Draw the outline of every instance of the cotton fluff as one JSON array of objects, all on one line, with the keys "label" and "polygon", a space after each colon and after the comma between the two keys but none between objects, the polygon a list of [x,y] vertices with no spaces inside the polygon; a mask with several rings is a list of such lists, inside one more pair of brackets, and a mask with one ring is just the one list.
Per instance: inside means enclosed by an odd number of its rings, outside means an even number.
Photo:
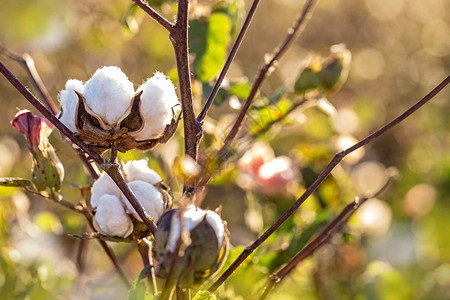
[{"label": "cotton fluff", "polygon": [[92,207],[97,208],[99,204],[99,201],[102,196],[106,194],[109,195],[113,195],[116,197],[120,197],[121,193],[120,189],[119,189],[115,183],[111,178],[106,172],[103,172],[100,176],[94,183],[91,190],[91,198],[90,202]]},{"label": "cotton fluff", "polygon": [[70,130],[76,134],[77,131],[75,124],[75,117],[78,101],[78,97],[75,91],[82,93],[84,92],[84,86],[82,82],[78,80],[71,79],[66,82],[65,89],[60,92],[58,96],[61,107],[62,112],[59,117],[59,120]]},{"label": "cotton fluff", "polygon": [[162,181],[161,177],[153,170],[149,168],[146,160],[142,159],[143,160],[132,160],[127,162],[124,166],[124,172],[126,175],[129,182],[140,180],[152,184],[152,185]]},{"label": "cotton fluff", "polygon": [[[209,224],[214,230],[218,241],[219,250],[222,246],[224,241],[225,236],[225,232],[224,225],[219,215],[212,211],[206,211],[196,207],[192,203],[184,209],[182,217],[183,221],[183,230],[191,231],[204,219],[206,214],[206,219]],[[166,249],[172,253],[175,251],[178,241],[180,238],[181,232],[180,211],[178,211],[175,216],[171,220],[171,228],[169,237],[167,242]]]},{"label": "cotton fluff", "polygon": [[126,213],[119,198],[113,195],[104,194],[98,201],[98,204],[96,213],[94,217],[94,226],[97,230],[106,235],[111,236],[115,236],[125,238],[131,234],[133,230],[133,224],[132,222]]},{"label": "cotton fluff", "polygon": [[113,66],[108,66],[97,70],[91,78],[85,83],[83,95],[85,98],[88,106],[94,113],[101,117],[103,121],[112,126],[114,126],[125,113],[130,105],[131,100],[135,94],[133,84],[128,79],[126,75],[122,72],[120,68]]},{"label": "cotton fluff", "polygon": [[166,126],[171,123],[173,116],[172,107],[177,112],[178,99],[176,95],[174,86],[170,79],[166,78],[163,73],[157,72],[154,76],[149,79],[137,89],[137,92],[143,91],[141,98],[141,104],[140,111],[145,121],[144,127],[133,136],[136,140],[140,141],[158,137],[163,133]]},{"label": "cotton fluff", "polygon": [[[143,181],[137,180],[129,183],[130,188],[136,197],[144,208],[147,213],[153,218],[154,222],[157,222],[164,211],[164,204],[163,197],[159,190],[152,185],[148,183]],[[132,214],[137,220],[142,221],[142,220],[137,213],[130,203],[122,193],[122,201],[126,206],[127,212]]]}]

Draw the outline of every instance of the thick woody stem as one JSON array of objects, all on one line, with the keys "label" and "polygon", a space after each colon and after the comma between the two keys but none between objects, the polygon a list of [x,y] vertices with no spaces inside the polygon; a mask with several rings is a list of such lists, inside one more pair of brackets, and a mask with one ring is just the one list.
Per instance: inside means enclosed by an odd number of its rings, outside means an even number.
[{"label": "thick woody stem", "polygon": [[[184,124],[185,154],[188,155],[197,161],[198,157],[198,147],[201,136],[201,127],[195,116],[193,102],[190,73],[190,68],[188,48],[188,24],[189,2],[188,0],[180,0],[178,4],[178,16],[177,21],[170,35],[170,37],[175,53],[177,66],[181,100]],[[192,193],[196,187],[185,184],[184,189],[184,193],[188,195]]]},{"label": "thick woody stem", "polygon": [[320,185],[328,176],[331,172],[340,162],[346,156],[356,150],[371,142],[401,122],[429,101],[445,87],[450,83],[450,76],[448,76],[435,88],[427,95],[399,116],[389,123],[349,148],[338,153],[334,157],[324,170],[312,184],[288,210],[268,229],[257,239],[242,252],[239,256],[221,276],[218,280],[209,287],[209,292],[214,292],[241,264],[245,259],[249,256],[281,226]]}]

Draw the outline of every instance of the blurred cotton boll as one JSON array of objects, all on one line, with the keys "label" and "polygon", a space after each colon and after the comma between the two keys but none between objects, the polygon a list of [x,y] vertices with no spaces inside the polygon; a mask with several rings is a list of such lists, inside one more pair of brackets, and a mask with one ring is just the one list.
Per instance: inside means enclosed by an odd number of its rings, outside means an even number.
[{"label": "blurred cotton boll", "polygon": [[[358,142],[358,140],[352,136],[343,134],[333,138],[333,142],[335,150],[339,152],[344,150],[352,146]],[[347,155],[344,159],[344,162],[351,164],[355,164],[356,163],[364,156],[365,152],[364,147],[362,147]]]},{"label": "blurred cotton boll", "polygon": [[358,193],[362,194],[366,194],[375,192],[379,190],[386,182],[388,176],[385,168],[381,163],[374,161],[367,161],[359,164],[354,167],[351,172],[351,176],[355,182]]},{"label": "blurred cotton boll", "polygon": [[414,218],[420,218],[424,216],[429,212],[430,212],[434,205],[436,200],[437,193],[436,189],[432,186],[428,184],[419,184],[410,189],[405,196],[403,200],[403,208],[405,212],[409,217]]},{"label": "blurred cotton boll", "polygon": [[257,142],[253,144],[253,145],[242,157],[238,162],[238,167],[243,171],[249,174],[254,175],[258,174],[258,170],[263,164],[272,160],[275,156],[273,149],[267,144],[262,142]]},{"label": "blurred cotton boll", "polygon": [[373,236],[380,236],[384,234],[388,231],[391,224],[392,219],[392,215],[391,208],[384,202],[376,198],[374,198],[366,201],[359,209],[356,214],[360,230],[364,233]]},{"label": "blurred cotton boll", "polygon": [[265,192],[269,194],[285,193],[290,191],[287,190],[291,184],[297,182],[299,178],[299,173],[296,169],[292,161],[289,157],[284,156],[280,156],[264,164],[259,168],[258,175],[257,179],[259,187]]},{"label": "blurred cotton boll", "polygon": [[126,75],[122,72],[120,68],[113,66],[108,66],[97,70],[91,78],[85,83],[83,95],[85,97],[87,104],[94,113],[101,117],[103,121],[112,126],[115,125],[126,111],[135,93],[133,83],[129,81]]}]

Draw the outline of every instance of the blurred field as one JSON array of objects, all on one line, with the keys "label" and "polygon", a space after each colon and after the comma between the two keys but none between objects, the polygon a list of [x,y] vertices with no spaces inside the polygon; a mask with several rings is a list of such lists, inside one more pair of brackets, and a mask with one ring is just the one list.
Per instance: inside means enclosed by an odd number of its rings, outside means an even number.
[{"label": "blurred field", "polygon": [[[234,275],[219,292],[220,299],[245,299],[264,285],[267,275],[277,266],[270,255],[286,249],[321,215],[327,221],[355,196],[377,188],[383,182],[384,170],[392,166],[398,169],[399,177],[388,191],[364,206],[345,231],[312,258],[303,263],[272,295],[272,299],[433,299],[450,299],[450,118],[450,89],[446,88],[434,99],[396,128],[365,148],[358,158],[347,158],[296,215],[253,256],[252,262]],[[443,0],[372,0],[358,1],[322,0],[318,5],[305,31],[281,60],[262,88],[260,97],[269,96],[281,86],[291,90],[305,59],[315,52],[327,57],[331,44],[345,43],[353,56],[349,77],[342,90],[328,98],[338,111],[331,117],[315,107],[295,113],[282,126],[276,126],[260,139],[272,147],[276,156],[286,155],[292,159],[300,175],[297,184],[282,197],[262,194],[248,189],[239,182],[239,171],[235,165],[239,157],[233,158],[224,173],[213,181],[205,198],[204,206],[214,208],[222,204],[222,218],[228,221],[232,244],[237,247],[250,243],[285,211],[324,168],[335,152],[364,137],[392,119],[424,96],[450,73],[450,2]],[[34,59],[37,68],[54,100],[69,78],[86,81],[101,66],[118,65],[137,86],[157,70],[176,78],[174,54],[167,33],[143,13],[137,13],[124,27],[123,14],[129,7],[129,1],[67,1],[45,0],[37,1],[5,0],[0,11],[0,45],[18,53],[28,52]],[[81,234],[84,230],[83,218],[36,197],[25,195],[20,189],[0,188],[0,299],[124,299],[127,293],[97,243],[89,241],[85,273],[79,276],[76,264],[78,240],[67,237],[69,233]],[[278,45],[303,6],[304,0],[262,1],[227,78],[231,81],[253,79],[266,54]],[[19,108],[35,111],[4,78],[0,78],[0,94],[3,116],[0,128],[0,176],[14,176],[28,178],[31,161],[23,137],[8,124]],[[80,194],[72,185],[87,185],[92,183],[68,144],[61,141],[59,134],[54,132],[51,139],[66,170],[62,194],[70,201],[77,202]],[[121,156],[125,159],[150,157],[150,164],[168,180],[176,197],[180,195],[181,178],[168,175],[155,157],[159,155],[168,166],[182,153],[183,142],[180,128],[179,133],[169,144],[158,147],[153,154],[128,153]],[[206,122],[210,127],[201,151],[207,156],[223,137],[237,109],[230,100],[213,107]],[[134,278],[143,267],[134,243],[112,245],[130,278]],[[2,61],[34,92],[24,70],[16,63],[0,55]],[[194,81],[193,88],[198,113],[204,98],[200,82]],[[173,20],[174,4],[169,1],[162,1],[161,11],[169,20]],[[215,133],[221,133],[213,143],[207,137]],[[246,9],[252,4],[246,0]]]}]

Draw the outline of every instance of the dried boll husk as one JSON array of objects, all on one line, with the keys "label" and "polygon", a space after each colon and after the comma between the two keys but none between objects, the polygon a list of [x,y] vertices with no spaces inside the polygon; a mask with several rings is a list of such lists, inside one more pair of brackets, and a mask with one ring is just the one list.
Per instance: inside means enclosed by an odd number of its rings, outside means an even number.
[{"label": "dried boll husk", "polygon": [[[228,233],[226,226],[217,214],[211,211],[205,211],[195,208],[192,204],[184,209],[183,217],[183,221],[180,221],[180,210],[179,208],[168,211],[161,218],[158,224],[158,229],[155,234],[155,240],[154,251],[155,257],[160,263],[157,270],[157,275],[163,278],[167,277],[173,263],[176,259],[176,267],[174,271],[179,285],[184,288],[193,287],[197,287],[205,280],[214,274],[222,265],[228,253]],[[181,233],[180,227],[188,231],[189,235],[188,242],[182,253],[181,257],[177,257],[178,253],[178,248],[181,243],[180,239]],[[216,219],[220,221],[219,225]],[[183,226],[179,225],[183,222]]]}]

